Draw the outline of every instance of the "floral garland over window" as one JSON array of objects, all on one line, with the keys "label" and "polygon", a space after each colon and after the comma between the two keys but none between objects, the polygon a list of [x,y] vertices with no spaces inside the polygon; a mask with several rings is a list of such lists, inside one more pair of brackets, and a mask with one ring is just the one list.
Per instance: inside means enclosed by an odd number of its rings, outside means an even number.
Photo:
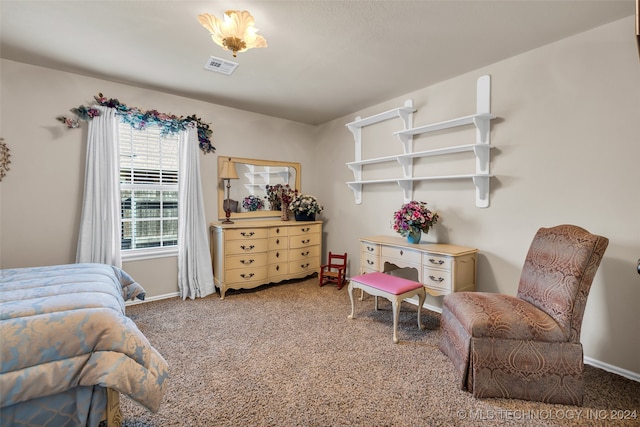
[{"label": "floral garland over window", "polygon": [[[188,126],[192,123],[196,126],[198,135],[199,145],[205,154],[215,151],[215,147],[211,144],[211,137],[212,133],[210,126],[194,115],[186,117],[165,114],[154,110],[143,111],[136,107],[128,107],[127,105],[120,103],[118,99],[106,99],[101,92],[94,98],[97,104],[106,107],[115,109],[117,114],[121,117],[124,122],[139,130],[145,129],[147,125],[152,124],[160,126],[162,135],[166,135],[186,130]],[[78,118],[68,118],[63,116],[56,118],[70,128],[75,128],[79,127],[79,121],[90,121],[95,117],[100,115],[100,111],[94,108],[81,105],[70,110]]]}]

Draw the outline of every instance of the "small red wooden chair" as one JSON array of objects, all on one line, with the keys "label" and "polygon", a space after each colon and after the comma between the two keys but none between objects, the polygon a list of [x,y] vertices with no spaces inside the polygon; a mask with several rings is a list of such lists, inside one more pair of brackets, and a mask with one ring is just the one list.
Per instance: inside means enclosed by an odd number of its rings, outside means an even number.
[{"label": "small red wooden chair", "polygon": [[319,286],[323,286],[330,282],[337,283],[337,289],[339,290],[345,285],[347,262],[347,253],[341,254],[336,254],[329,252],[327,264],[321,265],[319,277]]}]

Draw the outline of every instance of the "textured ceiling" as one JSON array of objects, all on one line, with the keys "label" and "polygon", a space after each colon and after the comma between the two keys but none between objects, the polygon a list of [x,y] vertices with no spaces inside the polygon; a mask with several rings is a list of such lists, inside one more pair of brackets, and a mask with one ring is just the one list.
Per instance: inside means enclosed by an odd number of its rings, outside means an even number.
[{"label": "textured ceiling", "polygon": [[[587,30],[635,14],[634,0],[508,1],[306,1],[302,0],[222,1],[2,1],[0,5],[0,54],[3,58],[133,85],[310,124],[320,124],[370,106]],[[237,59],[212,42],[207,31],[196,21],[199,13],[209,13],[220,17],[229,8],[249,10],[270,47],[239,53]],[[240,63],[232,76],[203,70],[210,55]]]}]

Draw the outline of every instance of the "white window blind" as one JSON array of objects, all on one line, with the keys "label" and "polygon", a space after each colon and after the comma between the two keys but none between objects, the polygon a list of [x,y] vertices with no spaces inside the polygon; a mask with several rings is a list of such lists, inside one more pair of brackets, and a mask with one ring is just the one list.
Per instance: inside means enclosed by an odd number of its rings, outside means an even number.
[{"label": "white window blind", "polygon": [[136,130],[127,123],[119,123],[120,149],[120,173],[122,236],[121,249],[125,251],[154,248],[177,246],[178,220],[178,146],[179,138],[177,134],[162,136],[160,127],[151,126],[143,130]]}]

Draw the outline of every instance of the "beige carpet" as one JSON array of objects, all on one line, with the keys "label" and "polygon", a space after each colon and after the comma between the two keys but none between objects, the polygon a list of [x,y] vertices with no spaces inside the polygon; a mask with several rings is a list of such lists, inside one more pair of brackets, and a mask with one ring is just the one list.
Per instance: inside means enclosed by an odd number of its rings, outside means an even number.
[{"label": "beige carpet", "polygon": [[367,296],[363,302],[356,299],[356,319],[349,321],[350,305],[347,289],[338,290],[333,286],[318,287],[316,278],[261,287],[251,291],[229,291],[223,301],[216,296],[195,300],[172,299],[127,307],[127,313],[170,364],[170,375],[166,396],[159,412],[152,414],[125,397],[121,398],[125,427],[169,426],[466,426],[470,425],[607,426],[640,425],[640,383],[586,365],[585,377],[585,403],[583,407],[544,404],[517,400],[491,399],[478,400],[458,389],[451,363],[437,348],[439,314],[423,310],[424,332],[417,329],[415,305],[404,303],[400,319],[398,344],[392,343],[392,321],[390,304],[381,298],[379,312],[373,311],[373,297]]}]

